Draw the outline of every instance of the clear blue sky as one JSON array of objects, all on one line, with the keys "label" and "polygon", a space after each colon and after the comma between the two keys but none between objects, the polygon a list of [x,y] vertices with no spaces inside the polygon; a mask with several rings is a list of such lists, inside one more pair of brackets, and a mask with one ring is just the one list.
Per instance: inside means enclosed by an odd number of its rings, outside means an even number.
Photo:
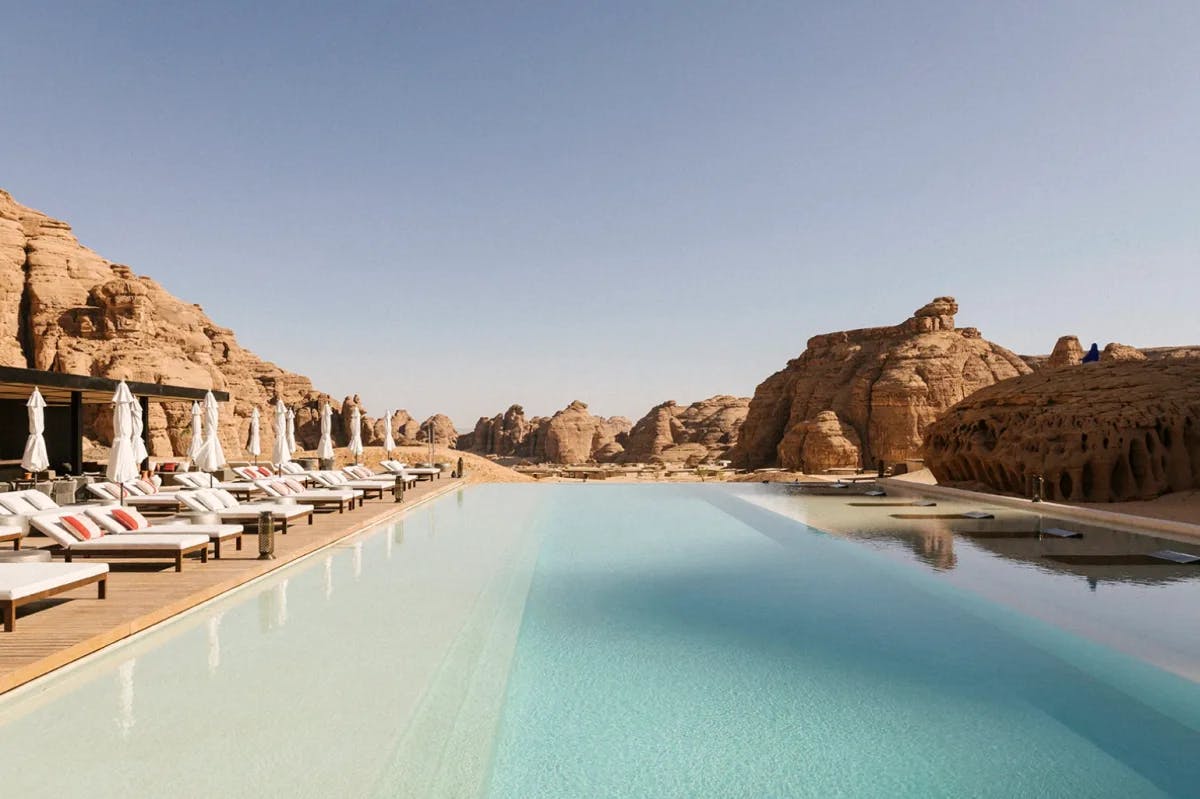
[{"label": "clear blue sky", "polygon": [[898,322],[935,294],[957,295],[962,323],[1019,352],[1047,352],[1059,334],[1145,346],[1200,342],[1200,3],[1070,3],[427,3],[24,3],[6,8],[0,40],[0,183],[20,200],[71,222],[84,243],[155,278],[238,333],[241,344],[339,394],[359,392],[375,414],[390,406],[451,414],[460,429],[515,402],[544,414],[580,397],[598,413],[637,416],[659,401],[749,392],[821,331]]}]

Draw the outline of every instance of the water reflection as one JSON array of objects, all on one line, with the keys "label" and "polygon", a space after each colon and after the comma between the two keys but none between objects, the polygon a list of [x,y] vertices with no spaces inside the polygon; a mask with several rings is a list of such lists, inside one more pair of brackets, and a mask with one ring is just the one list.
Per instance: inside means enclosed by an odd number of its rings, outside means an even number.
[{"label": "water reflection", "polygon": [[362,576],[363,562],[363,544],[360,539],[353,544],[353,575],[356,581]]},{"label": "water reflection", "polygon": [[[1200,579],[1200,565],[1158,562],[1144,556],[1162,550],[1197,552],[1200,547],[1164,538],[1059,519],[1025,511],[1003,508],[987,508],[995,517],[990,519],[961,519],[961,512],[978,508],[953,501],[939,500],[940,517],[924,519],[897,518],[888,510],[899,497],[893,496],[875,506],[859,501],[849,502],[828,496],[789,496],[778,491],[773,497],[754,496],[757,503],[826,532],[912,553],[917,560],[941,572],[958,568],[960,557],[955,548],[964,546],[1037,570],[1082,577],[1094,591],[1101,582],[1120,582],[1141,585],[1159,585]],[[1046,532],[1051,529],[1079,533],[1080,537],[1066,537]]]},{"label": "water reflection", "polygon": [[287,622],[287,599],[288,579],[284,578],[277,585],[275,589],[276,619],[276,623],[278,627],[283,627]]},{"label": "water reflection", "polygon": [[206,623],[207,651],[207,662],[209,673],[214,674],[219,668],[221,659],[220,638],[220,625],[224,614],[220,613],[209,618]]},{"label": "water reflection", "polygon": [[134,675],[136,663],[136,658],[130,658],[119,665],[117,670],[118,688],[118,709],[117,726],[119,734],[123,739],[128,739],[136,722],[134,711]]},{"label": "water reflection", "polygon": [[328,602],[332,597],[334,588],[333,583],[333,559],[331,554],[326,556],[324,563],[323,586],[324,597]]}]

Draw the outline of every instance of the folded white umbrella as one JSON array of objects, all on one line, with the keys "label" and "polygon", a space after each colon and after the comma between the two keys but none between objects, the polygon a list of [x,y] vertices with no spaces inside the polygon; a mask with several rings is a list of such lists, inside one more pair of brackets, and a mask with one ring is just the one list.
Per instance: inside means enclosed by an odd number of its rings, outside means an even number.
[{"label": "folded white umbrella", "polygon": [[212,473],[224,466],[225,458],[218,434],[219,416],[219,406],[210,390],[205,397],[203,406],[204,416],[204,436],[201,448],[196,461],[197,470]]},{"label": "folded white umbrella", "polygon": [[200,404],[197,402],[193,402],[192,409],[191,432],[191,438],[189,447],[187,451],[188,458],[195,464],[202,447],[202,413]]},{"label": "folded white umbrella", "polygon": [[351,421],[351,434],[348,447],[349,451],[353,456],[356,464],[363,451],[363,447],[361,435],[361,413],[356,405],[352,412]]},{"label": "folded white umbrella", "polygon": [[321,415],[321,435],[317,450],[317,457],[321,459],[334,459],[334,450],[331,438],[331,409],[329,403],[327,402],[323,404]]},{"label": "folded white umbrella", "polygon": [[144,424],[143,412],[140,402],[135,398],[130,406],[131,416],[131,425],[130,434],[135,462],[140,470],[142,464],[149,455],[143,438]]},{"label": "folded white umbrella", "polygon": [[131,435],[132,423],[132,407],[135,401],[125,382],[121,380],[113,397],[113,441],[106,470],[106,478],[122,487],[122,502],[124,494],[124,484],[138,476],[138,466],[135,460]]},{"label": "folded white umbrella", "polygon": [[295,415],[293,409],[287,408],[287,439],[290,452],[295,452],[297,449],[295,437]]},{"label": "folded white umbrella", "polygon": [[275,408],[275,419],[274,430],[275,438],[271,461],[278,467],[291,460],[291,451],[288,445],[287,432],[287,409],[282,400],[277,400]]},{"label": "folded white umbrella", "polygon": [[259,412],[257,407],[252,409],[246,450],[253,458],[256,464],[257,458],[261,453],[260,420]]},{"label": "folded white umbrella", "polygon": [[29,472],[34,473],[45,471],[49,467],[49,463],[44,436],[45,429],[44,416],[45,401],[36,386],[27,402],[28,414],[29,433],[21,464],[22,468]]},{"label": "folded white umbrella", "polygon": [[392,435],[392,423],[394,412],[388,409],[385,414],[385,431],[383,445],[385,452],[385,456],[390,459],[391,455],[391,451],[396,447]]}]

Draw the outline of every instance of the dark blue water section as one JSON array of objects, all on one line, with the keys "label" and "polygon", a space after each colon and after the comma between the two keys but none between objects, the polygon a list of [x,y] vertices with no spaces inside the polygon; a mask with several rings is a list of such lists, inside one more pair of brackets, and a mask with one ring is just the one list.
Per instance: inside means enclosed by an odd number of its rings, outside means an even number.
[{"label": "dark blue water section", "polygon": [[[672,797],[1195,796],[1200,782],[1200,687],[1062,632],[1048,647],[1045,625],[940,584],[936,576],[764,511],[712,487],[567,486],[547,490],[548,512],[540,515],[542,549],[529,594],[493,759],[490,797]],[[1082,667],[1098,656],[1117,679],[1106,680],[1104,669]]]}]

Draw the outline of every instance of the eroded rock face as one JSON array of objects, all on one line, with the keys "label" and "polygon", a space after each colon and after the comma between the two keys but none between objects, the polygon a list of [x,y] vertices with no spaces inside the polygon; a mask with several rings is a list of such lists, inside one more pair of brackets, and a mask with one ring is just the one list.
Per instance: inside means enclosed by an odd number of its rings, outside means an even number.
[{"label": "eroded rock face", "polygon": [[[232,401],[221,409],[221,440],[230,460],[243,459],[251,409],[257,405],[264,417],[260,429],[264,454],[272,451],[275,433],[268,405],[279,397],[296,412],[296,441],[302,449],[315,449],[320,433],[320,407],[325,400],[331,402],[335,445],[344,446],[347,438],[340,405],[327,394],[316,391],[308,378],[281,368],[240,347],[232,331],[216,325],[200,307],[175,298],[150,278],[136,275],[129,267],[109,262],[77,241],[67,224],[16,202],[8,193],[0,189],[0,364],[145,382],[156,382],[228,391]],[[190,404],[151,404],[148,420],[152,455],[163,456],[186,452],[190,437]],[[100,447],[111,443],[111,412],[105,406],[84,406],[85,436]],[[367,420],[364,434],[372,434],[375,422]]]},{"label": "eroded rock face", "polygon": [[1084,352],[1077,336],[1067,335],[1059,338],[1055,345],[1051,354],[1045,363],[1047,367],[1056,367],[1076,365],[1081,364]]},{"label": "eroded rock face", "polygon": [[1100,358],[1101,361],[1119,361],[1146,360],[1147,356],[1137,349],[1131,346],[1122,344],[1115,342],[1111,342],[1101,351]]},{"label": "eroded rock face", "polygon": [[527,420],[521,405],[513,405],[504,414],[480,418],[472,432],[458,438],[458,448],[486,455],[513,456],[540,462],[579,463],[602,459],[608,461],[617,459],[624,450],[624,441],[633,423],[622,417],[605,418],[591,414],[586,403],[575,401],[551,417],[534,417]]},{"label": "eroded rock face", "polygon": [[1167,492],[1200,488],[1200,358],[1173,358],[1154,360],[1106,361],[1071,369],[1046,369],[981,390],[952,408],[926,432],[925,462],[941,482],[979,482],[1003,492],[1027,495],[1031,476],[1043,475],[1048,499],[1103,502],[1153,498]]},{"label": "eroded rock face", "polygon": [[417,438],[419,443],[424,444],[429,442],[431,429],[434,445],[453,448],[457,447],[458,434],[451,419],[443,414],[435,414],[424,421],[419,427]]},{"label": "eroded rock face", "polygon": [[546,461],[557,463],[582,463],[591,460],[594,451],[615,440],[615,433],[607,429],[603,418],[595,416],[588,412],[586,403],[576,400],[558,412],[546,423],[545,436]]},{"label": "eroded rock face", "polygon": [[900,325],[839,332],[812,337],[805,352],[758,386],[730,457],[740,468],[755,468],[779,464],[783,459],[794,464],[805,456],[794,448],[807,439],[808,426],[823,411],[834,411],[839,421],[857,434],[863,463],[869,468],[878,460],[893,463],[919,457],[926,429],[943,410],[981,388],[1031,371],[1019,356],[982,338],[976,328],[955,328],[956,301],[949,297],[938,297]]},{"label": "eroded rock face", "polygon": [[721,459],[734,444],[749,407],[750,399],[719,395],[685,406],[669,401],[656,406],[633,426],[629,433],[620,460],[627,463],[644,462],[670,462],[687,463]]},{"label": "eroded rock face", "polygon": [[823,411],[810,420],[796,425],[788,431],[779,447],[780,465],[787,470],[817,474],[830,469],[859,467],[861,459],[861,443],[855,430],[840,420],[834,411]]}]

